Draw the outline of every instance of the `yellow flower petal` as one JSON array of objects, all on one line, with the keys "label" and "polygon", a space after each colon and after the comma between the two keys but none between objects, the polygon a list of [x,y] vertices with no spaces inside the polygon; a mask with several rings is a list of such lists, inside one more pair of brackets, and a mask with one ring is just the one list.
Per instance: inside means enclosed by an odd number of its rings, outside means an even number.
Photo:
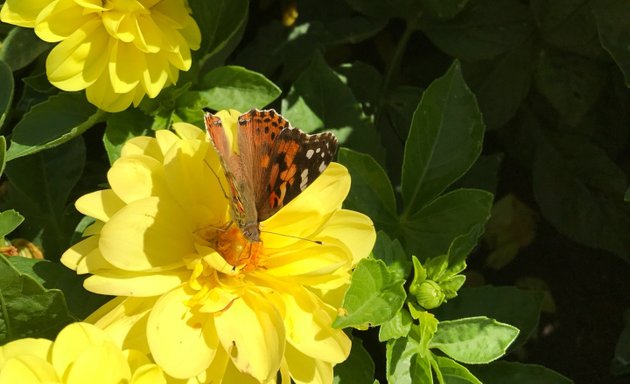
[{"label": "yellow flower petal", "polygon": [[162,42],[161,29],[152,18],[141,14],[136,18],[134,38],[133,43],[136,47],[138,49],[146,53],[156,53],[160,51]]},{"label": "yellow flower petal", "polygon": [[285,355],[286,362],[292,378],[298,384],[308,384],[333,383],[333,364],[319,360],[314,360],[310,357],[302,353],[297,349],[287,344]]},{"label": "yellow flower petal", "polygon": [[215,317],[217,333],[222,345],[230,355],[234,364],[240,371],[248,374],[260,381],[269,380],[278,371],[284,351],[285,341],[284,327],[281,317],[276,308],[269,303],[265,298],[250,292],[243,295],[241,299],[234,301],[229,308]]},{"label": "yellow flower petal", "polygon": [[118,345],[137,350],[147,354],[149,353],[149,348],[147,343],[146,328],[147,319],[151,309],[157,300],[158,296],[149,298],[119,297],[113,299],[102,306],[90,315],[85,321],[91,323],[104,330],[113,341]]},{"label": "yellow flower petal", "polygon": [[130,106],[134,99],[134,93],[132,92],[120,94],[114,92],[110,78],[109,71],[106,66],[106,68],[97,80],[86,88],[86,96],[89,102],[108,112],[119,112],[124,110]]},{"label": "yellow flower petal", "polygon": [[308,239],[318,230],[335,211],[339,209],[350,188],[350,179],[347,169],[338,163],[331,163],[328,167],[309,187],[296,197],[273,216],[261,223],[262,232],[261,237],[267,248],[281,248],[302,240],[269,234],[265,234],[264,231],[290,235]]},{"label": "yellow flower petal", "polygon": [[370,218],[356,211],[344,210],[339,210],[333,214],[322,229],[315,238],[326,244],[335,244],[348,250],[352,255],[352,264],[356,264],[363,258],[367,257],[372,249],[376,240],[376,234],[373,223]]},{"label": "yellow flower petal", "polygon": [[74,204],[78,211],[86,215],[97,219],[103,222],[107,222],[112,216],[124,206],[124,201],[119,198],[112,190],[101,190],[81,196]]},{"label": "yellow flower petal", "polygon": [[138,155],[145,155],[153,158],[161,162],[163,161],[163,156],[159,146],[155,138],[144,136],[139,136],[131,139],[126,142],[121,149],[121,157],[130,157]]},{"label": "yellow flower petal", "polygon": [[45,360],[39,357],[31,355],[22,355],[9,359],[4,365],[0,371],[0,384],[29,383],[53,383],[60,382],[60,379],[56,373],[52,365]]},{"label": "yellow flower petal", "polygon": [[134,373],[131,380],[131,384],[166,384],[167,382],[163,375],[162,371],[157,365],[151,364],[147,364],[137,369]]},{"label": "yellow flower petal", "polygon": [[172,132],[168,130],[160,130],[155,133],[155,137],[162,154],[163,156],[170,151],[172,147],[177,145],[180,139],[177,135]]},{"label": "yellow flower petal", "polygon": [[190,309],[185,303],[190,299],[190,295],[185,288],[178,288],[161,297],[156,303],[149,317],[147,327],[147,335],[153,357],[166,373],[176,378],[186,378],[198,375],[209,367],[218,346],[218,340],[214,328],[212,317],[208,315],[195,315],[191,313]]},{"label": "yellow flower petal", "polygon": [[[58,0],[49,3],[38,15],[35,26],[35,32],[42,40],[50,42],[57,42],[67,38],[79,30],[85,25],[91,22],[100,22],[97,15],[93,14],[86,14],[81,6],[70,0]],[[31,2],[22,0],[25,3]]]},{"label": "yellow flower petal", "polygon": [[164,178],[163,165],[158,161],[145,155],[120,157],[108,172],[107,177],[114,193],[126,203],[128,203],[153,196],[162,196],[167,194]]},{"label": "yellow flower petal", "polygon": [[45,339],[26,338],[12,341],[0,347],[0,372],[7,360],[17,356],[26,354],[38,357],[45,360],[52,346],[52,341]]},{"label": "yellow flower petal", "polygon": [[130,382],[131,376],[131,372],[125,358],[120,350],[111,340],[106,340],[96,345],[91,345],[84,349],[68,368],[65,374],[65,383],[70,384],[82,384],[86,383],[105,384]]},{"label": "yellow flower petal", "polygon": [[180,214],[178,207],[153,197],[131,203],[122,209],[106,223],[102,230],[99,247],[105,259],[118,268],[129,271],[137,271],[150,270],[154,268],[161,271],[167,268],[173,268],[183,265],[182,257],[194,253],[194,246],[193,229],[185,216]]},{"label": "yellow flower petal", "polygon": [[77,270],[78,266],[86,256],[91,252],[98,249],[98,237],[94,236],[83,240],[78,243],[74,244],[72,247],[65,251],[61,258],[61,262],[67,267],[73,270]]},{"label": "yellow flower petal", "polygon": [[108,340],[107,335],[101,330],[90,324],[84,323],[73,323],[66,327],[58,334],[52,349],[52,363],[57,372],[66,372],[66,370],[78,357],[81,353],[92,345],[98,345],[103,343]]},{"label": "yellow flower petal", "polygon": [[345,360],[350,353],[351,341],[341,329],[335,329],[330,326],[336,314],[333,309],[322,303],[311,293],[305,289],[295,288],[290,292],[281,294],[286,309],[284,319],[287,331],[287,339],[297,350],[313,359],[337,364]]},{"label": "yellow flower petal", "polygon": [[107,62],[109,49],[108,39],[98,20],[94,20],[86,24],[53,48],[46,60],[46,69],[48,78],[52,84],[61,89],[68,91],[76,91],[84,89],[96,83],[99,78],[103,77]]},{"label": "yellow flower petal", "polygon": [[179,286],[186,281],[190,274],[187,270],[178,269],[170,271],[166,271],[159,273],[152,272],[148,273],[131,273],[126,271],[112,270],[106,271],[90,270],[93,272],[99,273],[90,277],[84,281],[84,287],[92,292],[108,295],[121,296],[148,297],[162,294],[170,290]]},{"label": "yellow flower petal", "polygon": [[143,73],[146,65],[145,55],[132,44],[124,42],[115,42],[112,47],[109,63],[108,62],[110,78],[114,92],[118,94],[123,94],[133,91],[143,78]]},{"label": "yellow flower petal", "polygon": [[5,23],[16,25],[23,27],[34,27],[37,16],[50,2],[50,0],[33,0],[29,1],[19,0],[6,0],[0,11],[0,20]]}]

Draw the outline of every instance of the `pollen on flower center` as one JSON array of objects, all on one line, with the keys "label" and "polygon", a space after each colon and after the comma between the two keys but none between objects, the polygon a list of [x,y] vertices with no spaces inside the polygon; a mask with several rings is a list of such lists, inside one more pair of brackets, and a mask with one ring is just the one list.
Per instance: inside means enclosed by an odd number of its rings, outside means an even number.
[{"label": "pollen on flower center", "polygon": [[252,242],[247,239],[237,225],[233,224],[226,230],[217,232],[214,248],[224,258],[226,262],[244,272],[248,272],[257,268],[260,264],[262,251],[262,242]]}]

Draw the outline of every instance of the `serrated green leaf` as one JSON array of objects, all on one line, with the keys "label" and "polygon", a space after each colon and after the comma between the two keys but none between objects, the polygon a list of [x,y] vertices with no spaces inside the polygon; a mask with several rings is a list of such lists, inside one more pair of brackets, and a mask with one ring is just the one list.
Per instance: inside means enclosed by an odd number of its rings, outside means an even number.
[{"label": "serrated green leaf", "polygon": [[408,311],[404,309],[399,310],[393,318],[383,323],[379,329],[379,341],[382,342],[407,336],[411,328],[412,323],[412,319]]},{"label": "serrated green leaf", "polygon": [[430,343],[430,348],[435,348],[440,350],[450,357],[460,362],[471,364],[483,364],[495,360],[504,355],[508,347],[518,336],[519,330],[511,325],[502,323],[486,317],[472,317],[448,321],[440,321],[438,329]]},{"label": "serrated green leaf", "polygon": [[262,75],[239,66],[225,66],[214,69],[204,76],[200,85],[201,91],[190,91],[198,96],[196,103],[197,108],[206,107],[217,110],[228,109],[235,109],[242,112],[245,112],[253,108],[262,108],[274,101],[281,93],[281,90],[272,82]]},{"label": "serrated green leaf", "polygon": [[370,384],[374,382],[374,373],[375,367],[371,357],[364,347],[362,340],[356,337],[352,337],[352,347],[348,359],[334,367],[334,373],[333,384]]},{"label": "serrated green leaf", "polygon": [[63,250],[67,248],[72,231],[80,217],[73,208],[72,214],[66,211],[69,195],[82,173],[85,162],[86,150],[82,138],[78,137],[57,147],[28,156],[16,159],[7,164],[6,172],[10,185],[8,197],[10,204],[26,218],[26,224],[31,225],[32,237],[43,229],[43,246],[46,257],[50,260],[54,260],[58,258]]},{"label": "serrated green leaf", "polygon": [[393,189],[385,171],[370,155],[361,153],[345,148],[341,148],[338,154],[338,161],[347,167],[353,180],[350,191],[347,198],[344,203],[347,208],[359,211],[364,213],[370,217],[378,228],[391,228],[396,221],[396,203]]},{"label": "serrated green leaf", "polygon": [[489,218],[493,199],[493,195],[483,190],[465,189],[459,189],[443,195],[434,200],[412,216],[407,218],[401,218],[400,228],[406,241],[407,248],[421,260],[431,257],[442,255],[447,253],[454,239],[464,235],[467,243],[478,237],[479,231],[479,226],[484,224]]},{"label": "serrated green leaf", "polygon": [[28,276],[47,289],[55,289],[63,292],[67,306],[73,316],[80,319],[85,318],[112,298],[111,296],[101,295],[90,292],[83,288],[83,282],[86,277],[77,275],[75,272],[58,263],[51,262],[47,260],[30,259],[22,257],[12,257],[8,260],[20,273]]},{"label": "serrated green leaf", "polygon": [[367,0],[346,0],[346,2],[356,10],[364,14],[377,18],[386,19],[392,17],[410,18],[412,19],[422,11],[422,4],[413,0],[395,0],[386,2]]},{"label": "serrated green leaf", "polygon": [[51,97],[46,101],[33,107],[14,128],[10,146],[7,152],[7,161],[36,153],[43,150],[52,148],[68,141],[80,135],[99,121],[106,114],[87,102],[84,95],[80,93],[62,93]]},{"label": "serrated green leaf", "polygon": [[482,384],[482,382],[478,379],[465,367],[459,364],[455,361],[447,357],[444,357],[433,355],[433,358],[437,367],[436,371],[438,371],[443,383],[455,383],[462,384],[466,383],[477,384]]},{"label": "serrated green leaf", "polygon": [[419,344],[415,338],[411,335],[408,337],[393,339],[387,342],[386,347],[386,372],[388,383],[405,384],[418,384],[433,383],[430,365],[427,358],[423,358],[418,355]]},{"label": "serrated green leaf", "polygon": [[594,60],[590,60],[577,55],[571,55],[564,52],[557,52],[546,50],[539,54],[535,79],[537,89],[559,113],[562,120],[568,124],[574,126],[578,124],[595,103],[606,84],[608,74],[606,66]]},{"label": "serrated green leaf", "polygon": [[24,217],[14,210],[12,209],[10,210],[4,211],[0,213],[0,238],[3,238],[17,228],[23,221]]},{"label": "serrated green leaf", "polygon": [[311,132],[323,129],[334,132],[342,144],[362,152],[368,153],[378,161],[382,160],[384,156],[379,137],[373,125],[362,113],[362,107],[356,100],[352,92],[332,70],[325,61],[321,54],[317,53],[309,66],[294,83],[289,93],[282,103],[282,113],[293,125],[307,132]]},{"label": "serrated green leaf", "polygon": [[405,221],[416,214],[433,199],[466,172],[473,164],[481,151],[484,127],[475,97],[464,82],[459,64],[456,60],[444,76],[434,81],[425,91],[415,112],[405,147],[401,191],[405,205],[401,220]]},{"label": "serrated green leaf", "polygon": [[372,252],[375,258],[384,261],[390,271],[390,272],[394,274],[396,279],[401,279],[405,280],[410,273],[412,264],[411,263],[410,258],[406,253],[398,239],[391,240],[387,234],[382,231],[377,231],[377,239]]},{"label": "serrated green leaf", "polygon": [[148,116],[138,109],[128,109],[119,113],[109,115],[107,119],[105,133],[103,137],[103,141],[109,160],[110,164],[120,157],[120,152],[122,147],[125,142],[133,137],[149,134],[152,123],[152,119]]},{"label": "serrated green leaf", "polygon": [[484,384],[501,384],[505,383],[516,384],[529,384],[533,383],[540,384],[572,384],[573,381],[558,373],[548,368],[539,365],[531,364],[525,364],[517,362],[498,361],[487,365],[483,365],[471,366],[470,369],[475,375],[481,379]]},{"label": "serrated green leaf", "polygon": [[450,56],[467,61],[473,61],[490,59],[513,48],[527,39],[532,32],[531,18],[528,6],[517,0],[478,0],[469,2],[467,7],[454,18],[449,20],[443,20],[432,18],[427,13],[421,20],[420,27],[434,44]]},{"label": "serrated green leaf", "polygon": [[405,291],[403,287],[404,280],[396,279],[394,275],[389,272],[382,260],[364,259],[358,265],[354,271],[351,283],[343,299],[342,307],[345,313],[337,317],[333,323],[333,327],[338,328],[353,326],[361,326],[366,324],[379,325],[392,318],[401,308],[406,297]]},{"label": "serrated green leaf", "polygon": [[335,70],[345,78],[345,82],[352,91],[354,96],[359,102],[367,104],[376,104],[378,100],[382,97],[382,87],[383,77],[377,69],[371,65],[360,61],[356,61],[351,64],[343,64]]},{"label": "serrated green leaf", "polygon": [[59,330],[71,322],[75,321],[68,311],[63,294],[57,290],[47,290],[30,277],[19,273],[4,256],[0,256],[0,345],[16,339],[30,337],[40,337],[54,339]]},{"label": "serrated green leaf", "polygon": [[515,347],[525,342],[528,336],[536,329],[539,319],[543,297],[541,292],[520,289],[515,287],[498,287],[487,286],[476,288],[466,288],[458,291],[458,297],[450,300],[434,312],[441,320],[453,320],[464,317],[487,316],[501,322],[511,324],[520,330],[519,337],[511,347]]},{"label": "serrated green leaf", "polygon": [[13,97],[14,89],[14,85],[13,74],[10,67],[2,60],[0,60],[0,126],[1,128],[10,109]]},{"label": "serrated green leaf", "polygon": [[32,28],[14,27],[9,33],[2,43],[2,48],[0,51],[0,59],[9,65],[12,71],[16,71],[23,68],[31,63],[40,55],[50,48],[52,45],[43,41],[37,37]]}]

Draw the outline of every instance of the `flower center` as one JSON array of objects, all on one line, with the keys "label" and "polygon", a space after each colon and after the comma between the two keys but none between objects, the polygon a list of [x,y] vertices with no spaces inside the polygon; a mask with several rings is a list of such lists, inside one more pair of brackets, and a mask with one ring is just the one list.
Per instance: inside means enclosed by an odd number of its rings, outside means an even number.
[{"label": "flower center", "polygon": [[232,224],[227,230],[218,232],[216,237],[215,248],[223,257],[227,263],[246,272],[256,269],[259,265],[262,248],[262,242],[252,242],[246,238],[236,224]]}]

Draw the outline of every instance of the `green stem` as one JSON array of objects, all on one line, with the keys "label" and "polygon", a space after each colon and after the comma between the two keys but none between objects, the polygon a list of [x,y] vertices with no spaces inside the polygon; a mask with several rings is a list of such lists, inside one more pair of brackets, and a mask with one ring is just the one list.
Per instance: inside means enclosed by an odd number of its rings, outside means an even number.
[{"label": "green stem", "polygon": [[391,84],[392,78],[394,74],[398,69],[410,37],[414,31],[416,26],[414,21],[407,21],[406,23],[404,32],[399,41],[393,56],[386,70],[385,76],[382,88],[383,92],[387,92]]}]

